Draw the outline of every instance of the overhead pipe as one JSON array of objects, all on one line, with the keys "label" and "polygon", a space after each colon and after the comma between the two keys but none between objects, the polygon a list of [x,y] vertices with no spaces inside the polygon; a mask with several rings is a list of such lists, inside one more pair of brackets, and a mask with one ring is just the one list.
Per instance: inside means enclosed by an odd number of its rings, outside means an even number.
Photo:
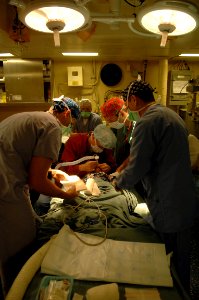
[{"label": "overhead pipe", "polygon": [[159,40],[160,36],[156,34],[145,33],[140,31],[139,31],[133,27],[133,25],[135,22],[135,17],[116,17],[112,15],[114,14],[106,14],[106,16],[103,15],[105,14],[100,14],[102,15],[94,16],[92,17],[92,21],[105,23],[108,24],[112,24],[116,22],[124,22],[128,23],[128,28],[136,34],[141,36],[153,38],[158,38]]},{"label": "overhead pipe", "polygon": [[139,31],[133,27],[133,23],[134,24],[136,19],[134,15],[132,18],[132,20],[128,21],[128,26],[130,30],[134,32],[134,33],[139,35],[141,36],[155,38],[160,38],[160,36],[156,34],[146,33]]},{"label": "overhead pipe", "polygon": [[110,10],[115,16],[119,16],[120,14],[121,4],[121,0],[109,0],[109,6]]},{"label": "overhead pipe", "polygon": [[[141,36],[155,38],[159,38],[159,35],[155,34],[141,32],[137,30],[133,27],[133,23],[134,25],[136,18],[134,14],[132,17],[120,17],[121,4],[121,0],[109,0],[109,5],[110,13],[105,13],[107,14],[101,13],[90,12],[91,22],[99,22],[107,24],[116,24],[120,22],[123,22],[128,23],[128,28],[136,34]],[[88,2],[91,0],[85,1],[87,0],[83,1],[81,2]],[[80,2],[77,0],[76,0],[76,2]]]},{"label": "overhead pipe", "polygon": [[159,38],[159,35],[155,34],[141,32],[134,28],[133,25],[135,23],[136,17],[134,14],[132,17],[119,17],[120,13],[121,5],[121,0],[111,0],[107,1],[109,2],[110,13],[105,14],[101,13],[91,13],[91,20],[96,22],[100,22],[108,24],[112,24],[121,22],[125,22],[128,23],[128,28],[136,34],[141,36],[155,38]]},{"label": "overhead pipe", "polygon": [[131,18],[121,17],[115,17],[112,15],[111,14],[109,18],[109,16],[101,17],[92,17],[92,21],[107,23],[122,22],[133,22],[134,20],[134,19],[130,17]]}]

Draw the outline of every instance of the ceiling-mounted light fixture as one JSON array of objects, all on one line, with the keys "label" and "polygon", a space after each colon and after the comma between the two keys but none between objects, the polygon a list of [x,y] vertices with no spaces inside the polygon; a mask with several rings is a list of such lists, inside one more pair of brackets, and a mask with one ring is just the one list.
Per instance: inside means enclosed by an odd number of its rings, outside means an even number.
[{"label": "ceiling-mounted light fixture", "polygon": [[0,57],[10,57],[15,56],[13,54],[9,53],[0,53]]},{"label": "ceiling-mounted light fixture", "polygon": [[178,56],[185,57],[199,57],[199,53],[183,53]]},{"label": "ceiling-mounted light fixture", "polygon": [[67,56],[98,56],[98,53],[96,52],[63,52],[62,55]]},{"label": "ceiling-mounted light fixture", "polygon": [[158,34],[162,36],[160,47],[165,47],[168,35],[171,36],[176,36],[186,34],[194,30],[198,26],[196,17],[197,9],[194,5],[184,1],[177,1],[179,0],[174,1],[159,1],[148,7],[141,9],[138,15],[138,20],[142,27],[151,32]]},{"label": "ceiling-mounted light fixture", "polygon": [[19,17],[22,22],[28,27],[35,30],[48,33],[53,33],[54,35],[55,46],[60,46],[59,33],[62,33],[74,31],[84,26],[88,22],[90,17],[87,9],[83,6],[76,4],[72,1],[62,0],[48,0],[44,1],[40,0],[37,0],[30,2],[23,8],[19,8]]}]

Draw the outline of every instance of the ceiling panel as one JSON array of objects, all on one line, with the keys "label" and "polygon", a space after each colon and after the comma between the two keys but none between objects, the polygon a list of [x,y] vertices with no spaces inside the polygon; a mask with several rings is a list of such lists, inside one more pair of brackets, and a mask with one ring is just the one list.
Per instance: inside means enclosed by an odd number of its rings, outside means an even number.
[{"label": "ceiling panel", "polygon": [[[183,36],[170,38],[165,48],[160,48],[160,38],[144,37],[134,33],[129,27],[127,22],[116,22],[114,27],[110,24],[100,22],[96,22],[96,28],[94,33],[85,41],[80,38],[76,32],[70,33],[60,34],[60,47],[55,47],[52,34],[45,33],[29,30],[30,42],[15,42],[9,37],[8,30],[4,29],[12,27],[12,20],[6,25],[0,23],[0,52],[10,52],[21,58],[50,58],[56,60],[71,60],[71,58],[63,57],[61,53],[69,51],[83,52],[99,52],[99,57],[94,59],[110,61],[135,60],[156,60],[160,58],[172,58],[176,57],[183,52],[199,52],[199,29],[189,34]],[[142,7],[136,8],[129,5],[123,0],[109,0],[93,0],[89,1],[84,1],[86,6],[90,11],[92,15],[96,15],[105,16],[110,13],[110,3],[117,4],[119,8],[119,15],[123,18],[128,18],[139,11]],[[1,0],[1,15],[7,13],[10,17],[10,12],[17,7],[10,5],[8,0]],[[135,23],[136,29],[144,33],[143,29]],[[148,5],[154,2],[146,0],[143,5]],[[139,0],[129,0],[130,3],[139,3]],[[199,5],[198,1],[194,0],[192,3]]]}]

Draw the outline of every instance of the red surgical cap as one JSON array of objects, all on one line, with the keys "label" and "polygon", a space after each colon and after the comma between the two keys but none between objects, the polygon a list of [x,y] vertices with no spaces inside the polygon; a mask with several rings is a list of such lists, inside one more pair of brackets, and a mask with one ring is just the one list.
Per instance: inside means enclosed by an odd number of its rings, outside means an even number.
[{"label": "red surgical cap", "polygon": [[118,116],[118,115],[124,104],[124,100],[121,100],[123,99],[116,97],[115,97],[108,99],[100,108],[100,109],[104,118],[109,118],[113,116]]}]

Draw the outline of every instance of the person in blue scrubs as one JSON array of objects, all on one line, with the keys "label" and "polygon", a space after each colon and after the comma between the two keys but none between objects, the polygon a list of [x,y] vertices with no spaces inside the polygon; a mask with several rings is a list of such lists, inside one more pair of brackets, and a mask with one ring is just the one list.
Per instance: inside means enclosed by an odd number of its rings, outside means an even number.
[{"label": "person in blue scrubs", "polygon": [[129,113],[137,119],[131,143],[129,162],[126,167],[119,175],[116,180],[116,185],[118,188],[131,190],[140,179],[145,190],[145,200],[151,214],[155,228],[162,238],[165,244],[167,253],[173,251],[173,260],[178,274],[184,287],[189,291],[190,271],[190,247],[194,222],[198,217],[198,203],[195,193],[189,153],[188,132],[184,122],[179,115],[169,108],[155,102],[154,95],[154,90],[149,83],[139,80],[134,80],[123,92],[123,96],[126,100],[126,104],[129,109]]}]

